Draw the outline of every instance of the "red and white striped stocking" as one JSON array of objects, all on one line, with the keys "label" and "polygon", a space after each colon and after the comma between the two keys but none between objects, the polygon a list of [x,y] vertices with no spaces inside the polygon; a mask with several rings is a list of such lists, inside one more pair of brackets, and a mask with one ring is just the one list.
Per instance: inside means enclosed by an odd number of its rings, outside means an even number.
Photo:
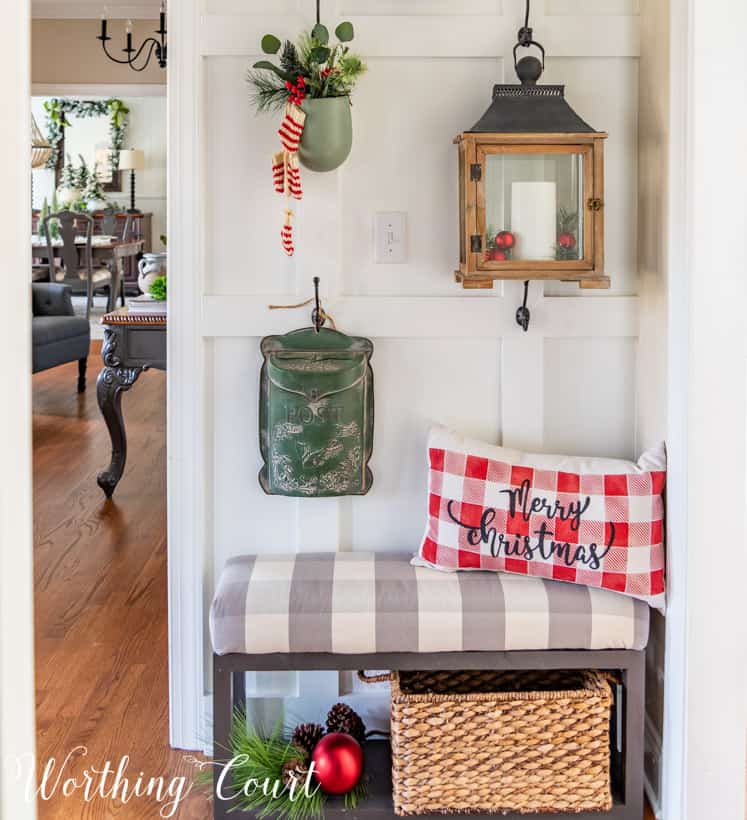
[{"label": "red and white striped stocking", "polygon": [[293,213],[289,208],[285,212],[285,219],[284,224],[281,230],[281,240],[283,248],[287,256],[293,256],[294,252],[293,235],[292,225]]},{"label": "red and white striped stocking", "polygon": [[283,194],[286,193],[286,152],[282,151],[273,155],[272,160],[272,166],[273,184],[275,192]]},{"label": "red and white striped stocking", "polygon": [[293,153],[297,152],[305,122],[306,114],[298,105],[288,102],[285,107],[284,116],[278,133],[282,144],[285,150]]},{"label": "red and white striped stocking", "polygon": [[285,176],[286,193],[299,201],[303,195],[298,157],[296,153],[290,153],[286,155]]}]

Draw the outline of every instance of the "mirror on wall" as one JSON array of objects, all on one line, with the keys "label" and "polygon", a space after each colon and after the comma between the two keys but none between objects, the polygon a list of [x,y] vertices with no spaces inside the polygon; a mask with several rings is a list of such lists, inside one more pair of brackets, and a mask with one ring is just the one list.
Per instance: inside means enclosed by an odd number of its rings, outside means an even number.
[{"label": "mirror on wall", "polygon": [[[40,211],[45,200],[51,205],[53,193],[60,185],[60,176],[66,157],[77,167],[81,156],[90,170],[96,167],[103,194],[104,206],[124,211],[130,204],[130,171],[112,170],[110,159],[113,142],[118,142],[121,149],[137,148],[144,153],[144,167],[136,172],[136,207],[149,218],[152,227],[153,245],[149,250],[164,250],[160,237],[166,234],[166,95],[122,96],[113,85],[108,96],[33,96],[31,101],[32,113],[44,136],[59,147],[52,166],[32,170],[32,205],[35,211]],[[50,109],[59,110],[61,100],[64,118],[52,119]]]}]

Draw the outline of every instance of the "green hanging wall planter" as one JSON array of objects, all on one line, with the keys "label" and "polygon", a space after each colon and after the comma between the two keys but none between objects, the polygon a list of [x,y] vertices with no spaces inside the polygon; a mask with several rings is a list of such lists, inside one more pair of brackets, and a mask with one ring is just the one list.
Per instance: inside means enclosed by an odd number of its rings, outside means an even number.
[{"label": "green hanging wall planter", "polygon": [[350,100],[347,96],[304,99],[301,107],[307,113],[303,132],[298,151],[299,160],[308,169],[318,172],[332,171],[341,165],[348,157],[352,146],[352,122]]}]

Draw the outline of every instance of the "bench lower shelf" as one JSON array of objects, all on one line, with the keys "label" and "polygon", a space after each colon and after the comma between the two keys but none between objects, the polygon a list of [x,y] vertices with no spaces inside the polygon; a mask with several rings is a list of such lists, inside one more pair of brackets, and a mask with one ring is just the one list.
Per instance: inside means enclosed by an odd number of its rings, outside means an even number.
[{"label": "bench lower shelf", "polygon": [[[365,744],[365,761],[368,790],[368,797],[354,810],[346,810],[342,798],[331,798],[326,802],[324,813],[325,820],[336,818],[340,820],[382,820],[396,817],[393,810],[391,779],[391,758],[389,742],[384,741],[370,741]],[[566,818],[577,820],[627,820],[624,806],[617,801],[610,812],[603,812],[521,814],[511,813],[497,815],[481,814],[471,814],[475,817],[485,817],[496,816],[506,820],[531,820],[531,818],[548,818],[548,820],[562,820]],[[256,817],[256,813],[233,810],[229,813],[229,818],[245,818]],[[416,815],[422,820],[444,820],[444,813]]]},{"label": "bench lower shelf", "polygon": [[[587,668],[615,670],[621,674],[625,694],[618,724],[612,738],[618,735],[623,754],[612,753],[614,807],[606,812],[520,814],[512,812],[504,814],[475,814],[476,818],[494,816],[510,820],[541,820],[643,820],[643,724],[645,683],[643,650],[569,650],[523,651],[500,652],[404,653],[345,655],[330,653],[280,653],[269,655],[213,655],[213,681],[214,749],[228,749],[233,709],[246,701],[244,673],[248,671],[314,669],[318,670],[365,669],[578,669]],[[354,811],[346,811],[342,799],[330,799],[325,806],[325,819],[378,820],[394,817],[391,784],[391,759],[388,741],[369,741],[364,749],[370,796]],[[256,817],[255,813],[232,810],[228,804],[215,801],[213,807],[215,820]],[[416,815],[427,820],[443,818],[444,814]]]}]

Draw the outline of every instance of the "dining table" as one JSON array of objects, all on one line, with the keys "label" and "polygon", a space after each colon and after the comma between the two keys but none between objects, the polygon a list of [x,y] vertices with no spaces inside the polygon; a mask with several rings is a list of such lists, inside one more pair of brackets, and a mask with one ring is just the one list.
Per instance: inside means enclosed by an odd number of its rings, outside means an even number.
[{"label": "dining table", "polygon": [[[91,250],[93,263],[101,262],[111,271],[112,283],[107,310],[113,310],[116,303],[116,295],[120,290],[123,274],[123,267],[125,259],[138,256],[144,249],[144,239],[129,239],[123,240],[113,236],[96,235],[92,237]],[[41,261],[32,266],[32,281],[49,281],[48,258],[48,247],[45,237],[38,235],[32,235],[32,257]],[[52,251],[56,259],[61,257],[63,244],[61,239],[52,240]],[[75,241],[82,257],[86,244],[86,236],[76,237]],[[124,300],[122,292],[122,305]]]}]

